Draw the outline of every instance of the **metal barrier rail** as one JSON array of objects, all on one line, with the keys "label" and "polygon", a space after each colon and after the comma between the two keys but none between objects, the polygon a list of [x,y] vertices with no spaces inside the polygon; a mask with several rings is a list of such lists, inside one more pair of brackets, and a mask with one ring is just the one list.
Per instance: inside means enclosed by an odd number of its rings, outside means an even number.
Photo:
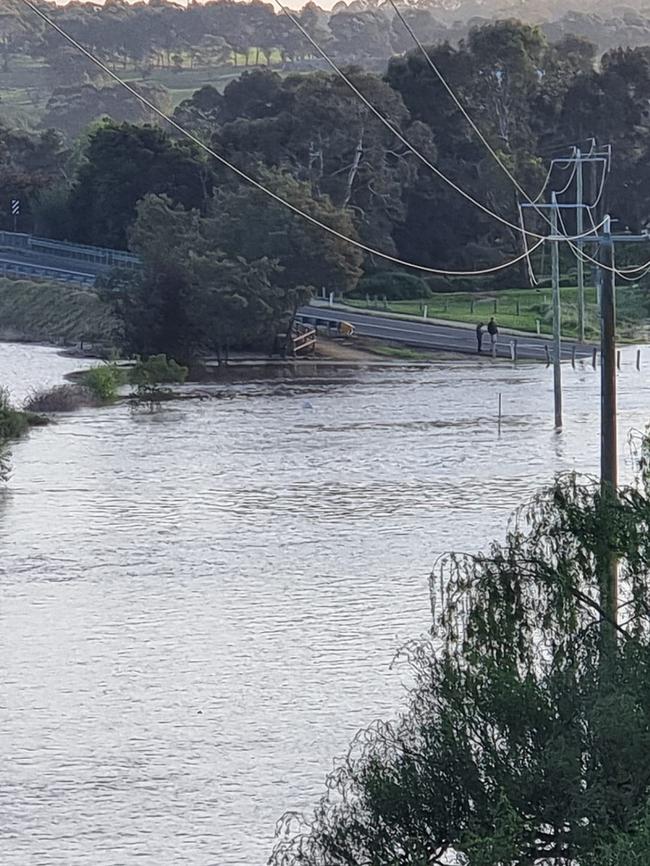
[{"label": "metal barrier rail", "polygon": [[138,257],[124,251],[87,245],[83,245],[37,237],[27,234],[0,231],[0,248],[20,249],[32,253],[88,262],[97,265],[112,267],[118,266],[128,268],[136,268],[140,266],[140,261]]},{"label": "metal barrier rail", "polygon": [[94,285],[96,279],[95,275],[22,262],[9,261],[0,259],[0,274],[15,276],[37,277],[59,281],[71,282],[86,286],[90,286]]}]

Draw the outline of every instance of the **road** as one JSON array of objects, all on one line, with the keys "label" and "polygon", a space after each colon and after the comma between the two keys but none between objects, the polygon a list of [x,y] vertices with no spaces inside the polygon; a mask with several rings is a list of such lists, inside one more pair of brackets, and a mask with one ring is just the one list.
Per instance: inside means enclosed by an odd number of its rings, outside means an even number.
[{"label": "road", "polygon": [[[407,320],[327,307],[305,306],[298,311],[299,317],[313,323],[315,319],[322,325],[344,321],[353,325],[358,335],[371,337],[434,350],[476,355],[477,348],[474,328],[457,326],[452,324],[437,324]],[[511,358],[510,341],[517,339],[517,358],[533,360],[546,360],[546,345],[552,352],[552,342],[550,337],[538,338],[534,336],[516,337],[501,333],[497,347],[497,357]],[[593,346],[575,346],[576,358],[592,358]],[[575,345],[565,341],[562,345],[562,357],[570,360]],[[489,336],[484,334],[483,353],[488,356],[490,352]]]}]

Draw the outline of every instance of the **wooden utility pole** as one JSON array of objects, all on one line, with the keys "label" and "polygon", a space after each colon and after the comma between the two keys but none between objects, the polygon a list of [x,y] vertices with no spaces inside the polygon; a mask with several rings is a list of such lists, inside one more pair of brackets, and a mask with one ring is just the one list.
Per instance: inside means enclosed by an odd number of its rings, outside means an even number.
[{"label": "wooden utility pole", "polygon": [[601,492],[604,524],[602,530],[604,550],[600,565],[601,603],[606,619],[604,623],[604,637],[614,641],[618,606],[618,563],[610,542],[611,508],[615,505],[618,485],[617,402],[616,324],[613,245],[610,219],[607,215],[600,240],[601,285]]},{"label": "wooden utility pole", "polygon": [[553,371],[555,428],[558,430],[562,428],[562,385],[561,356],[561,314],[560,291],[559,249],[558,232],[558,213],[556,197],[554,192],[552,198],[551,218],[552,254],[552,281],[553,303]]},{"label": "wooden utility pole", "polygon": [[[576,152],[576,201],[577,205],[576,214],[576,232],[578,236],[577,242],[579,253],[582,252],[583,244],[582,238],[584,227],[583,200],[584,196],[583,187],[583,160],[581,150],[577,147]],[[584,282],[584,261],[580,253],[577,258],[577,304],[578,340],[583,344],[585,337],[585,305]]]},{"label": "wooden utility pole", "polygon": [[610,222],[606,216],[600,241],[601,283],[601,460],[601,480],[615,491],[618,483],[617,444],[617,430],[616,415],[617,411],[616,386],[616,321],[614,283],[614,261]]}]

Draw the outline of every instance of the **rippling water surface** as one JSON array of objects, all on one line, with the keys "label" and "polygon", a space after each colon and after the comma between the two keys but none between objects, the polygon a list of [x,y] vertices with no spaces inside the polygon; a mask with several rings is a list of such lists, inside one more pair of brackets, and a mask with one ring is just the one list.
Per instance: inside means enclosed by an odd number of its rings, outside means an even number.
[{"label": "rippling water surface", "polygon": [[[323,790],[323,777],[359,727],[397,710],[403,693],[399,672],[388,668],[397,647],[428,628],[427,576],[435,556],[450,548],[473,550],[501,535],[509,511],[559,470],[596,470],[598,454],[598,375],[589,369],[565,370],[566,432],[553,434],[551,372],[542,368],[469,365],[324,373],[321,377],[249,382],[227,386],[233,399],[181,403],[157,415],[133,416],[122,406],[67,416],[14,447],[14,472],[7,493],[0,495],[0,668],[0,862],[5,866],[128,866],[132,865],[263,866],[272,846],[274,821],[287,809],[311,809]],[[80,365],[45,348],[0,345],[0,378],[18,397]],[[642,426],[650,415],[650,390],[646,374],[634,371],[631,350],[620,374],[622,431]],[[497,393],[503,392],[504,420],[501,438],[496,435]]]}]

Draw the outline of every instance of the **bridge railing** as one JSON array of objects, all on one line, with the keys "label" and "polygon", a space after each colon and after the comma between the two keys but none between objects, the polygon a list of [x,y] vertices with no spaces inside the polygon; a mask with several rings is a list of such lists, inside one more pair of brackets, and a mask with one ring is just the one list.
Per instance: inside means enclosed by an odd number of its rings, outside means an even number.
[{"label": "bridge railing", "polygon": [[33,278],[39,278],[74,283],[86,286],[92,286],[96,280],[94,275],[62,269],[38,265],[27,262],[12,262],[0,260],[0,274],[16,277],[19,276]]},{"label": "bridge railing", "polygon": [[108,268],[121,267],[134,269],[140,267],[140,261],[138,257],[124,251],[60,241],[37,237],[32,235],[4,231],[0,231],[0,248],[11,249],[74,261],[83,262]]}]

